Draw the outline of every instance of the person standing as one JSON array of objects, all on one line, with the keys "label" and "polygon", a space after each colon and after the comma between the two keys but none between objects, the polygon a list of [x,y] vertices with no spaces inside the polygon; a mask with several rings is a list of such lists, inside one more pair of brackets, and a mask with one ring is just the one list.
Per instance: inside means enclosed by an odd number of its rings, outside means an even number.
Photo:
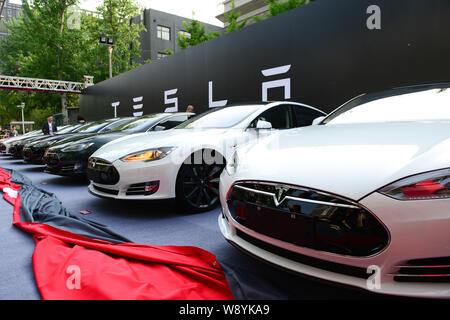
[{"label": "person standing", "polygon": [[42,129],[43,134],[46,135],[54,135],[57,131],[57,127],[55,123],[53,121],[53,116],[48,116],[46,122],[44,122]]},{"label": "person standing", "polygon": [[16,126],[12,126],[12,128],[9,134],[9,137],[17,137],[18,135],[18,133],[16,129]]}]

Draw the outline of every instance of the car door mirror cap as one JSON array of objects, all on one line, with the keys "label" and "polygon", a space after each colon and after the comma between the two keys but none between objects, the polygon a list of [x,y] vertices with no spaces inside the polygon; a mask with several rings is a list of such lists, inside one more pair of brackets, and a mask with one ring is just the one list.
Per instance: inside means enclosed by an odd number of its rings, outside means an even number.
[{"label": "car door mirror cap", "polygon": [[312,125],[317,125],[321,123],[326,117],[325,116],[321,116],[313,120]]},{"label": "car door mirror cap", "polygon": [[270,122],[262,120],[258,120],[256,127],[256,129],[260,129],[258,130],[264,129],[271,130],[272,128],[272,124]]},{"label": "car door mirror cap", "polygon": [[166,127],[157,125],[154,129],[154,131],[163,131],[166,129],[164,128]]}]

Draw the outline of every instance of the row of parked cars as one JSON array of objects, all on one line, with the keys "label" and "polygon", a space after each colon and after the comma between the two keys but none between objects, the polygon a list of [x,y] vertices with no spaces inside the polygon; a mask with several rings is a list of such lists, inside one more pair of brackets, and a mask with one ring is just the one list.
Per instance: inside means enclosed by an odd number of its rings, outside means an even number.
[{"label": "row of parked cars", "polygon": [[43,163],[47,173],[68,176],[86,176],[90,181],[89,192],[98,197],[133,200],[174,198],[186,212],[208,211],[220,204],[222,209],[218,221],[221,232],[228,241],[240,249],[271,263],[308,276],[388,294],[422,297],[450,297],[450,91],[448,83],[400,88],[357,96],[328,115],[316,108],[295,102],[277,102],[234,105],[212,109],[199,115],[188,113],[154,114],[136,118],[117,118],[65,127],[53,136],[43,136],[38,132],[0,142],[0,151],[33,163]]}]

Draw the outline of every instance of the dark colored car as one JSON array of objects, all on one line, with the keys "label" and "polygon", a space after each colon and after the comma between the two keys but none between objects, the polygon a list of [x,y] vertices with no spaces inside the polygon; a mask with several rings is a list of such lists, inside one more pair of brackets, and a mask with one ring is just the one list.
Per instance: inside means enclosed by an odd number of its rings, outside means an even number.
[{"label": "dark colored car", "polygon": [[171,129],[187,120],[196,114],[190,113],[159,113],[141,117],[125,123],[119,126],[107,133],[75,140],[67,141],[63,141],[49,148],[44,156],[43,161],[46,165],[45,172],[58,175],[69,176],[85,176],[89,157],[98,149],[107,143],[120,138],[131,134],[142,133],[152,131],[159,131]]},{"label": "dark colored car", "polygon": [[34,130],[23,135],[15,137],[1,139],[0,142],[0,154],[6,154],[8,147],[7,149],[7,144],[12,143],[19,140],[32,137],[43,135],[41,130]]},{"label": "dark colored car", "polygon": [[[35,135],[29,136],[25,136],[21,139],[19,139],[13,142],[10,147],[8,153],[14,158],[19,159],[23,158],[23,154],[22,154],[24,146],[29,143],[43,139],[47,138],[49,136],[46,136],[41,132]],[[69,126],[64,126],[59,129],[58,133],[51,137],[55,137],[61,135],[70,133],[79,128],[79,125],[67,125]]]},{"label": "dark colored car", "polygon": [[42,164],[42,158],[46,150],[57,143],[64,141],[68,142],[90,136],[111,131],[117,126],[119,126],[123,123],[129,121],[134,118],[118,118],[102,120],[82,125],[76,129],[69,133],[59,134],[52,136],[46,136],[40,139],[35,140],[25,145],[23,149],[22,155],[25,161],[37,164]]}]

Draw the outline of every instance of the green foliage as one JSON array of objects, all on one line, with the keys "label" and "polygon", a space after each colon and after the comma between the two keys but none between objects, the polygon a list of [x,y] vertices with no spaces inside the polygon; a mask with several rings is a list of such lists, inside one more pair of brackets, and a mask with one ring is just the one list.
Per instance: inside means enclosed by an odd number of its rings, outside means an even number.
[{"label": "green foliage", "polygon": [[[100,35],[107,34],[116,39],[112,58],[113,74],[116,75],[134,68],[137,64],[130,64],[134,57],[139,57],[139,32],[145,29],[142,24],[130,24],[130,18],[139,14],[139,9],[133,0],[106,0],[100,5],[96,14],[81,11],[79,28],[73,27],[69,24],[71,17],[69,10],[71,5],[78,5],[79,0],[35,0],[31,1],[23,0],[23,6],[25,14],[6,23],[9,33],[7,37],[0,42],[0,68],[3,74],[14,76],[48,79],[57,79],[69,81],[81,82],[84,75],[94,75],[94,81],[98,82],[109,78],[109,60],[106,46],[99,44]],[[52,113],[61,112],[63,100],[61,94],[43,93],[25,93],[17,91],[0,91],[0,105],[11,113],[10,119],[16,116],[16,105],[24,101],[26,105],[25,112],[26,117],[35,116],[40,112],[32,113],[34,109],[44,110],[43,113]],[[78,95],[67,95],[67,106],[78,106]],[[0,119],[3,123],[10,121],[3,116],[0,109]]]},{"label": "green foliage", "polygon": [[190,37],[182,34],[178,34],[178,44],[181,49],[187,49],[187,48],[209,40],[220,36],[220,33],[216,32],[212,32],[208,33],[205,30],[205,26],[201,24],[198,20],[193,19],[188,23],[184,21],[183,23],[187,32],[190,34]]},{"label": "green foliage", "polygon": [[240,24],[237,21],[241,15],[241,12],[236,12],[235,10],[236,6],[235,4],[235,0],[233,0],[232,3],[232,9],[229,13],[225,14],[225,18],[229,25],[228,26],[225,31],[226,34],[240,29],[244,27],[245,27],[246,24],[248,20],[248,18],[243,20]]},{"label": "green foliage", "polygon": [[98,39],[103,35],[108,35],[114,39],[114,48],[112,58],[113,76],[133,69],[139,65],[133,62],[135,57],[140,57],[140,50],[139,33],[146,30],[142,23],[134,23],[130,24],[130,18],[139,14],[140,9],[134,0],[105,0],[97,9],[100,19],[96,19],[91,20],[90,33],[95,40],[93,41],[97,44],[92,56],[97,58],[96,64],[98,68],[90,73],[96,79],[103,80],[109,78],[109,63],[108,54],[106,46],[98,44]]},{"label": "green foliage", "polygon": [[314,0],[288,0],[284,2],[279,2],[279,0],[266,0],[266,3],[270,4],[269,5],[269,13],[271,17],[298,7],[302,5],[307,4],[313,1]]}]

